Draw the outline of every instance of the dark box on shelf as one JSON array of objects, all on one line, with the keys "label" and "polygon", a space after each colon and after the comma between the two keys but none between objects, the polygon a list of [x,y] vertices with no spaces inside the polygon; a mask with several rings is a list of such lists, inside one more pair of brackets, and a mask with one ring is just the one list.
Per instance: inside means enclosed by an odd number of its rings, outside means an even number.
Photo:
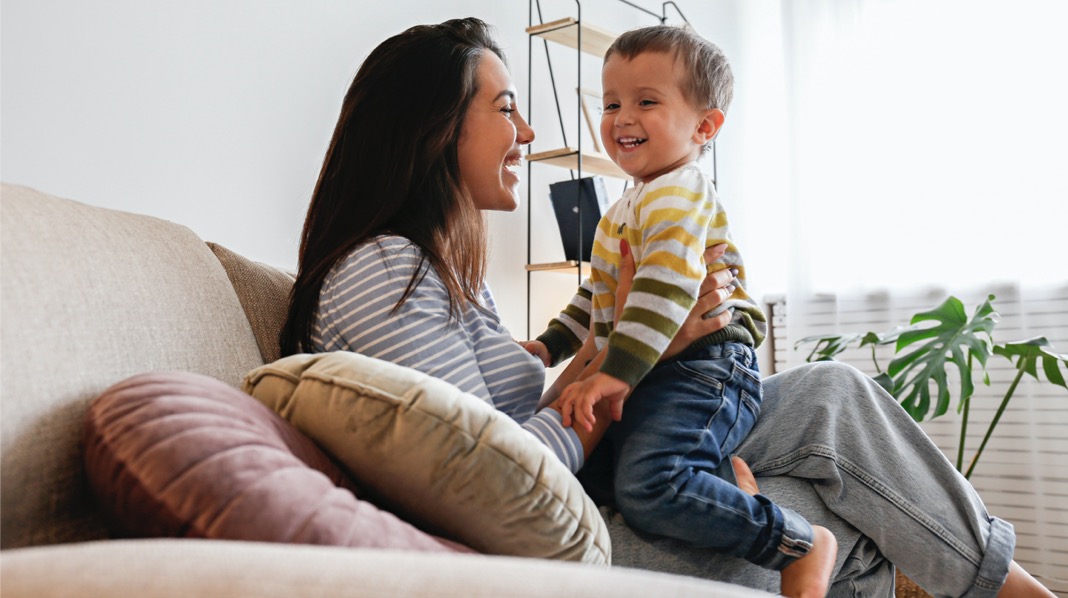
[{"label": "dark box on shelf", "polygon": [[[598,175],[577,180],[561,181],[550,185],[550,199],[553,205],[563,244],[566,261],[589,261],[598,222],[610,205],[603,178]],[[580,208],[581,210],[581,258],[579,250],[580,228]]]}]

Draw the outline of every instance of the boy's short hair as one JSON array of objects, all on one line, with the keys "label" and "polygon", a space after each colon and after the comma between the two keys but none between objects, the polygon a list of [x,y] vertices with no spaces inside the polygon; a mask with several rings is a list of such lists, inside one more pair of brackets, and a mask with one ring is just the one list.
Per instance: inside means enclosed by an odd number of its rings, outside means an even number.
[{"label": "boy's short hair", "polygon": [[605,62],[615,53],[628,60],[644,52],[661,52],[671,54],[682,64],[689,76],[682,77],[681,88],[698,109],[717,108],[726,112],[732,99],[733,91],[733,75],[727,58],[719,47],[698,35],[688,27],[657,25],[629,31],[619,36],[605,53]]}]

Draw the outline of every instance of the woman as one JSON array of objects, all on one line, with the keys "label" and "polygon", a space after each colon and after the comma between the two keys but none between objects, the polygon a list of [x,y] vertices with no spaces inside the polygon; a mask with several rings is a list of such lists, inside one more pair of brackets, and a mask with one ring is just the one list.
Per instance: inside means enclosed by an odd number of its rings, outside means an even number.
[{"label": "woman", "polygon": [[[301,243],[298,275],[282,340],[283,352],[350,350],[385,359],[441,377],[495,405],[528,427],[576,470],[604,432],[603,427],[588,434],[560,426],[559,415],[552,407],[535,412],[544,379],[543,365],[510,338],[500,323],[485,282],[487,244],[481,210],[513,210],[517,207],[521,148],[535,137],[516,109],[516,95],[501,52],[480,20],[464,19],[412,28],[380,44],[361,66],[346,96],[307,215]],[[763,417],[739,451],[770,497],[837,531],[840,549],[831,593],[885,594],[893,584],[883,555],[936,595],[1051,595],[1011,560],[1014,538],[1010,524],[989,516],[976,494],[900,407],[869,379],[845,365],[823,364],[795,369],[766,379]],[[676,344],[702,336],[724,323],[692,315]],[[727,560],[716,576],[751,585],[763,583],[742,566]],[[578,376],[583,362],[597,357],[588,343],[561,377],[565,382]],[[701,311],[719,300],[720,292],[706,294]],[[726,287],[727,280],[712,280],[712,287]]]}]

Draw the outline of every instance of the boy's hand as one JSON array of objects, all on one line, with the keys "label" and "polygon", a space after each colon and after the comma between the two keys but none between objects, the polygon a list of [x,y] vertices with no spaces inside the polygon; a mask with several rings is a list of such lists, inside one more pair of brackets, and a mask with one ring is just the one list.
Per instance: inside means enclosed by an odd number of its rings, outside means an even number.
[{"label": "boy's hand", "polygon": [[530,341],[515,341],[519,344],[528,352],[541,360],[546,367],[551,366],[551,356],[546,346],[543,342],[535,340]]},{"label": "boy's hand", "polygon": [[632,388],[628,384],[614,377],[599,372],[581,381],[576,382],[566,387],[561,396],[559,404],[564,426],[573,426],[576,422],[589,432],[592,431],[596,418],[593,413],[593,406],[601,400],[609,400],[613,420],[618,421],[622,418],[623,403]]}]

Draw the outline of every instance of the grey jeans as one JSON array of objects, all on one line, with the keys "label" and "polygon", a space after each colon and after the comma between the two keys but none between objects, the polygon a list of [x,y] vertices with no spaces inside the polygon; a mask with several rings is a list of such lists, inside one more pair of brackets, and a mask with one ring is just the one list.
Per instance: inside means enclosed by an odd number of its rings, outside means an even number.
[{"label": "grey jeans", "polygon": [[[994,596],[1005,580],[1016,542],[1011,524],[989,515],[975,491],[896,402],[868,377],[849,365],[827,362],[798,367],[765,379],[762,415],[738,452],[756,474],[762,494],[834,532],[840,546],[830,596],[893,596],[893,563],[934,596]],[[738,558],[633,531],[610,506],[601,508],[612,536],[614,565],[656,570],[720,580],[778,592],[779,573],[759,568]]]}]

